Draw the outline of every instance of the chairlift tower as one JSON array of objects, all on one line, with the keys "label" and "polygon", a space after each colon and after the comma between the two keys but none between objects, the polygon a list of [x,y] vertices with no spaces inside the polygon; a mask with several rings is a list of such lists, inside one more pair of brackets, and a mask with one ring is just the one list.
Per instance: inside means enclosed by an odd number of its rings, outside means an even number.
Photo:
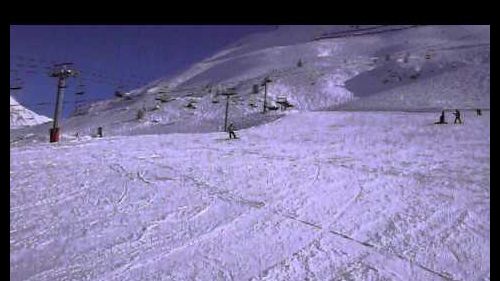
[{"label": "chairlift tower", "polygon": [[230,97],[236,95],[237,93],[232,89],[229,91],[225,91],[222,93],[220,94],[226,96],[226,101],[225,116],[224,127],[224,131],[227,132],[227,121],[228,113],[229,101]]},{"label": "chairlift tower", "polygon": [[264,96],[263,109],[263,113],[265,113],[267,109],[267,83],[273,82],[272,81],[269,77],[266,77],[262,83],[262,86],[264,86]]},{"label": "chairlift tower", "polygon": [[60,131],[59,122],[62,111],[64,91],[66,87],[66,79],[70,77],[74,77],[78,75],[78,72],[69,68],[72,63],[63,63],[54,65],[54,70],[48,76],[58,78],[57,98],[56,103],[54,114],[53,126],[50,130],[50,142],[58,142],[60,138]]}]

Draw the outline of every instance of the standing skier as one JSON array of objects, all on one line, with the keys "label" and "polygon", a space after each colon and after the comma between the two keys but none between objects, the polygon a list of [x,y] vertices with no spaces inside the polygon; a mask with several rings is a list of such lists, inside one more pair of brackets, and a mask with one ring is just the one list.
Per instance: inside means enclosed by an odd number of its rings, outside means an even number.
[{"label": "standing skier", "polygon": [[453,113],[455,116],[454,124],[458,123],[457,122],[458,120],[459,124],[463,124],[462,123],[460,112],[457,108],[455,111],[455,113]]},{"label": "standing skier", "polygon": [[237,137],[235,133],[236,128],[235,127],[232,122],[231,124],[230,122],[230,124],[227,129],[229,133],[229,138],[232,139],[232,138],[236,139]]},{"label": "standing skier", "polygon": [[478,116],[481,116],[482,114],[481,109],[477,109],[476,111]]},{"label": "standing skier", "polygon": [[434,124],[447,124],[447,122],[445,122],[445,114],[444,110],[443,110],[439,119],[439,122],[435,122]]}]

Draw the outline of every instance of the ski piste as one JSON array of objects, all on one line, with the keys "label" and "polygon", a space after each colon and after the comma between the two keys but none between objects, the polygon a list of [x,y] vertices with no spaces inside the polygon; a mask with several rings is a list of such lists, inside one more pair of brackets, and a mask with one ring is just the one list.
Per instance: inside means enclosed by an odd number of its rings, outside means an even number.
[{"label": "ski piste", "polygon": [[[20,280],[271,280],[490,280],[490,97],[489,26],[418,26],[406,28],[377,26],[281,26],[272,31],[240,39],[211,56],[171,76],[157,80],[126,93],[80,107],[74,115],[63,120],[61,142],[49,144],[50,123],[11,129],[10,195],[10,280]],[[447,110],[447,126],[433,126],[443,109],[463,111],[463,125],[454,124]],[[234,123],[240,141],[231,142],[224,124]],[[236,92],[227,100],[216,93]],[[483,116],[468,112],[483,108]],[[294,107],[278,107],[284,100]],[[103,138],[94,138],[101,127]],[[19,98],[26,109],[31,103]]]}]

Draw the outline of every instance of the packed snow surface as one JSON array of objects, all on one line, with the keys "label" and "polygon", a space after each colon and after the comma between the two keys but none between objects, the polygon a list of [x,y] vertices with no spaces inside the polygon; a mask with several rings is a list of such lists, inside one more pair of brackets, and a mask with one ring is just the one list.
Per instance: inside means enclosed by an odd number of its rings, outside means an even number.
[{"label": "packed snow surface", "polygon": [[42,143],[11,148],[10,202],[10,280],[325,280],[490,280],[490,118],[488,110],[478,117],[472,112],[464,112],[464,124],[451,124],[433,125],[439,115],[435,113],[368,112],[299,112],[265,124],[238,131],[239,140],[228,140],[224,133],[216,133],[119,136],[69,141],[57,144]]}]

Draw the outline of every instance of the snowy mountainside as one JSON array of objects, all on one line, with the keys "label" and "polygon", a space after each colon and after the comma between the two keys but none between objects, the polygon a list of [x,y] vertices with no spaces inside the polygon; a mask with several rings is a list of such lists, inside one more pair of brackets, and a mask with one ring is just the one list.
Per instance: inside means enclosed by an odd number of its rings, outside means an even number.
[{"label": "snowy mountainside", "polygon": [[[103,126],[106,135],[122,135],[146,133],[200,132],[222,131],[224,123],[225,97],[218,95],[230,87],[239,94],[230,101],[229,118],[240,128],[265,123],[291,112],[276,110],[261,115],[264,96],[263,80],[268,76],[272,81],[267,86],[267,100],[269,106],[276,106],[277,99],[284,98],[293,106],[292,111],[303,111],[341,109],[370,110],[374,109],[401,110],[455,108],[489,108],[489,58],[490,50],[489,26],[281,26],[272,31],[250,35],[230,45],[226,48],[169,79],[160,79],[130,93],[129,98],[117,98],[92,104],[80,110],[63,122],[63,133],[70,135],[77,133],[90,134],[99,126]],[[45,139],[47,128],[41,126],[29,130],[41,133]],[[144,118],[136,118],[140,110],[145,111]]]},{"label": "snowy mountainside", "polygon": [[17,100],[10,95],[10,128],[15,129],[27,126],[32,126],[34,125],[46,123],[53,120],[45,116],[40,115],[28,109],[17,102]]}]

